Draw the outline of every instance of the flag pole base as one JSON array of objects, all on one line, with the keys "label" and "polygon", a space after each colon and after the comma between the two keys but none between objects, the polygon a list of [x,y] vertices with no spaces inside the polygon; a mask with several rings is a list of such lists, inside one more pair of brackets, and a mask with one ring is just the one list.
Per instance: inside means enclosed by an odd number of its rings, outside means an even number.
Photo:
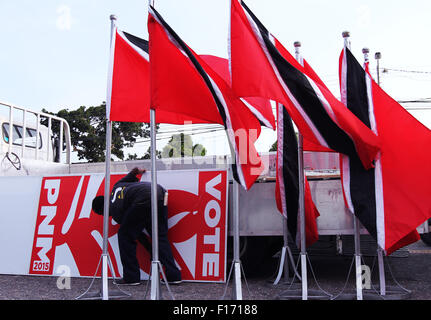
[{"label": "flag pole base", "polygon": [[[278,295],[278,299],[283,300],[332,300],[332,295],[323,290],[318,283],[308,256],[307,252],[299,254],[299,260],[297,266],[301,261],[301,278],[296,271],[290,284],[289,288],[284,291]],[[307,261],[310,267],[310,271],[319,290],[313,289],[308,289]],[[296,285],[294,289],[292,287],[295,279],[298,279],[301,285],[299,289]]]},{"label": "flag pole base", "polygon": [[242,279],[241,275],[243,274],[244,276],[244,281],[246,285],[249,295],[251,295],[242,265],[241,260],[236,260],[238,261],[232,261],[232,263],[226,283],[224,292],[221,298],[221,301],[225,299],[226,294],[232,274],[233,272],[233,279],[232,296],[232,300],[243,300],[242,287]]},{"label": "flag pole base", "polygon": [[[151,264],[150,279],[148,280],[150,283],[150,299],[153,300],[160,300],[162,299],[160,283],[160,274],[161,274],[167,289],[173,301],[175,298],[168,283],[167,279],[160,261],[157,261],[153,260]],[[147,296],[148,286],[148,282],[146,292],[144,296],[146,297]]]},{"label": "flag pole base", "polygon": [[[293,258],[293,256],[289,246],[285,245],[286,246],[283,246],[281,251],[278,271],[277,275],[274,281],[273,280],[273,285],[275,286],[279,284],[290,284],[291,282],[289,278],[289,262],[291,263],[290,264],[293,269],[294,275],[292,281],[296,278],[300,281],[301,281],[301,277],[298,272],[297,268],[294,263]],[[282,277],[283,275],[283,279],[282,281]]]},{"label": "flag pole base", "polygon": [[[395,282],[396,286],[386,284],[386,278],[384,282],[379,278],[379,283],[384,283],[383,289],[378,286],[374,287],[371,280],[376,258],[378,259],[379,267],[379,277],[384,276],[384,268],[385,264],[384,261],[386,257],[383,256],[379,257],[379,252],[377,252],[377,257],[375,256],[372,268],[371,269],[369,277],[370,281],[368,284],[363,285],[361,280],[361,300],[405,300],[411,298],[411,291],[401,286],[396,280],[392,272],[389,262],[386,259],[386,265],[387,265],[393,281]],[[358,300],[358,293],[357,289],[351,289],[346,292],[345,289],[350,277],[352,267],[354,263],[358,264],[357,260],[358,255],[354,255],[351,264],[344,287],[341,292],[334,296],[332,300]],[[366,265],[361,256],[359,255],[363,265]]]},{"label": "flag pole base", "polygon": [[[108,267],[112,275],[115,275],[109,255],[102,253],[97,267],[90,285],[86,291],[82,294],[75,298],[75,300],[100,300],[119,299],[123,299],[131,297],[131,294],[119,289],[117,285],[117,290],[109,290],[108,279]],[[101,289],[94,291],[90,291],[93,285],[96,278],[100,278],[102,282]],[[96,277],[100,267],[102,261],[102,277]]]}]

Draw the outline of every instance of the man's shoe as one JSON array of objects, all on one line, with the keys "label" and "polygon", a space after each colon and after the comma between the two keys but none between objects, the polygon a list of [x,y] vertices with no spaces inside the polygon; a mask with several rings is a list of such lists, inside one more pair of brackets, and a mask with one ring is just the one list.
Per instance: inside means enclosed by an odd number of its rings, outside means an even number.
[{"label": "man's shoe", "polygon": [[118,279],[114,279],[113,283],[117,285],[124,285],[135,286],[140,284],[140,281],[127,281],[122,278]]},{"label": "man's shoe", "polygon": [[[173,285],[177,285],[183,282],[181,281],[183,280],[168,280],[168,284]],[[165,284],[165,283],[164,279],[161,279],[161,283],[164,284]]]}]

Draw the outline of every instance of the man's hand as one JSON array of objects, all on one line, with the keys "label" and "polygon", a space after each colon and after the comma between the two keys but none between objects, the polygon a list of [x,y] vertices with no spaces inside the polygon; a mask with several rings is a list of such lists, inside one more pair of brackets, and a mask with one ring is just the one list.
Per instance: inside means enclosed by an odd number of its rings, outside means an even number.
[{"label": "man's hand", "polygon": [[146,172],[146,169],[141,169],[137,167],[136,167],[134,168],[133,168],[131,172],[135,175],[142,174]]}]

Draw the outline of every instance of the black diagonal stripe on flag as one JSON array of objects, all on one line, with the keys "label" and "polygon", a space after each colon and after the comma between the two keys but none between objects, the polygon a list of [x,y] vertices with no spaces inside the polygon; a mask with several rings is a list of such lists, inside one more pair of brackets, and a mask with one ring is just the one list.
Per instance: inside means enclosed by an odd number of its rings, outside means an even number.
[{"label": "black diagonal stripe on flag", "polygon": [[[187,114],[191,114],[197,117],[201,116],[208,121],[222,124],[226,130],[230,147],[233,151],[232,171],[235,179],[246,189],[250,188],[264,168],[253,144],[260,133],[260,125],[256,118],[233,92],[229,85],[218,74],[187,46],[154,8],[150,6],[149,13],[149,22],[150,44],[149,48],[151,60],[151,106],[158,110],[162,110]],[[256,130],[256,137],[250,135],[250,129]],[[240,145],[245,141],[236,136],[243,133],[242,137],[246,139],[245,144]],[[166,56],[173,60],[166,66]],[[167,87],[176,92],[168,92]],[[163,46],[159,44],[158,40],[163,42]]]},{"label": "black diagonal stripe on flag", "polygon": [[[351,203],[353,207],[351,209],[363,225],[377,242],[376,207],[375,168],[365,170],[359,160],[354,157],[344,157],[342,164],[342,175],[348,177],[342,181],[349,184],[348,188],[344,188],[345,195],[348,199],[348,203]],[[364,69],[355,61],[346,57],[347,67],[351,72],[346,72],[345,83],[347,96],[345,98],[347,107],[366,125],[371,129],[370,115],[370,108],[367,96],[367,89],[365,73]],[[352,56],[350,51],[346,48],[345,54]],[[345,192],[349,189],[349,193]]]},{"label": "black diagonal stripe on flag", "polygon": [[299,183],[298,160],[298,144],[292,121],[286,109],[280,104],[278,105],[277,130],[278,135],[277,144],[277,184],[276,188],[279,193],[281,212],[287,219],[287,224],[289,232],[295,241],[297,234],[299,199]]},{"label": "black diagonal stripe on flag", "polygon": [[110,120],[115,121],[138,122],[149,122],[149,114],[148,110],[149,100],[149,85],[148,73],[149,69],[148,50],[148,42],[144,40],[115,28],[113,33],[110,64],[110,89],[108,95],[108,102],[110,106]]},{"label": "black diagonal stripe on flag", "polygon": [[[210,79],[208,75],[196,59],[192,52],[190,51],[188,47],[169,25],[168,25],[157,11],[152,7],[149,8],[153,11],[152,12],[159,22],[165,29],[166,31],[173,39],[179,47],[187,56],[205,82],[213,97],[219,112],[222,119],[225,130],[232,130],[232,127],[228,124],[228,120],[226,115],[226,111],[224,108],[222,103],[213,86],[214,84]],[[237,165],[235,160],[232,163],[232,171],[235,180],[244,186],[244,183],[240,177],[238,170],[240,170]],[[233,147],[231,142],[230,140],[231,147]],[[235,145],[235,143],[232,144]]]},{"label": "black diagonal stripe on flag", "polygon": [[379,148],[378,138],[336,98],[332,94],[316,77],[310,69],[300,65],[292,56],[288,57],[279,51],[278,41],[268,31],[243,2],[231,1],[231,23],[230,52],[232,76],[232,87],[239,96],[258,96],[278,101],[284,105],[298,128],[306,140],[315,145],[354,157],[358,157],[365,168],[370,168]]},{"label": "black diagonal stripe on flag", "polygon": [[[287,226],[289,233],[300,249],[301,241],[300,226],[301,216],[299,210],[299,177],[298,154],[298,143],[292,120],[283,105],[277,104],[277,143],[276,186],[275,195],[277,208],[286,219]],[[304,175],[304,204],[305,234],[306,246],[310,246],[318,240],[317,218],[319,213],[313,201],[309,185],[306,177]]]},{"label": "black diagonal stripe on flag", "polygon": [[129,33],[123,31],[123,33],[125,36],[130,42],[144,51],[148,54],[149,46],[148,41],[144,39],[140,38]]},{"label": "black diagonal stripe on flag", "polygon": [[226,122],[227,120],[226,112],[221,101],[220,101],[219,97],[216,93],[213,82],[212,83],[208,75],[199,63],[193,54],[188,47],[169,25],[168,25],[157,11],[152,7],[149,8],[153,11],[152,12],[159,22],[165,29],[170,36],[171,36],[178,46],[180,50],[184,52],[202,78],[205,82],[213,97],[224,124],[225,129],[229,129]]},{"label": "black diagonal stripe on flag", "polygon": [[241,2],[242,6],[252,18],[254,22],[258,26],[261,36],[265,43],[266,48],[280,75],[285,84],[308,116],[317,130],[322,136],[326,142],[329,148],[350,156],[357,157],[357,152],[354,143],[347,133],[340,128],[329,115],[306,76],[290,64],[279,52],[271,40],[269,32],[245,4],[244,2]]}]

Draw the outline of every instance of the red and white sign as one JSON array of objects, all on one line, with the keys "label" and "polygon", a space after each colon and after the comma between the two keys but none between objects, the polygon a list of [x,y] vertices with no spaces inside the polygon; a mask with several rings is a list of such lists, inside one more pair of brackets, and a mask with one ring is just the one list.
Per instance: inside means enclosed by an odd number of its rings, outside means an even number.
[{"label": "red and white sign", "polygon": [[[70,267],[71,276],[93,276],[98,264],[102,250],[103,218],[90,210],[93,197],[104,194],[104,176],[100,174],[89,174],[91,175],[43,177],[40,186],[40,195],[35,224],[33,242],[28,273],[33,274],[53,275],[60,264]],[[182,273],[183,280],[220,282],[225,280],[226,272],[227,200],[228,183],[226,171],[185,171],[158,171],[158,183],[164,186],[169,192],[168,214],[169,237],[176,262]],[[108,249],[115,275],[121,277],[122,270],[117,239],[118,225],[110,218]],[[139,244],[137,250],[142,272],[142,278],[147,278],[150,270],[150,254]],[[111,178],[111,187],[124,176],[124,174],[113,174]],[[143,174],[142,180],[149,180],[150,173]]]},{"label": "red and white sign", "polygon": [[[227,205],[227,196],[228,184],[226,171],[190,171],[191,175],[187,177],[179,171],[173,171],[168,174],[158,176],[158,183],[168,189],[168,211],[169,239],[172,244],[174,257],[181,270],[183,280],[210,281],[224,281],[226,265]],[[149,174],[145,174],[142,180],[149,179]]]}]

